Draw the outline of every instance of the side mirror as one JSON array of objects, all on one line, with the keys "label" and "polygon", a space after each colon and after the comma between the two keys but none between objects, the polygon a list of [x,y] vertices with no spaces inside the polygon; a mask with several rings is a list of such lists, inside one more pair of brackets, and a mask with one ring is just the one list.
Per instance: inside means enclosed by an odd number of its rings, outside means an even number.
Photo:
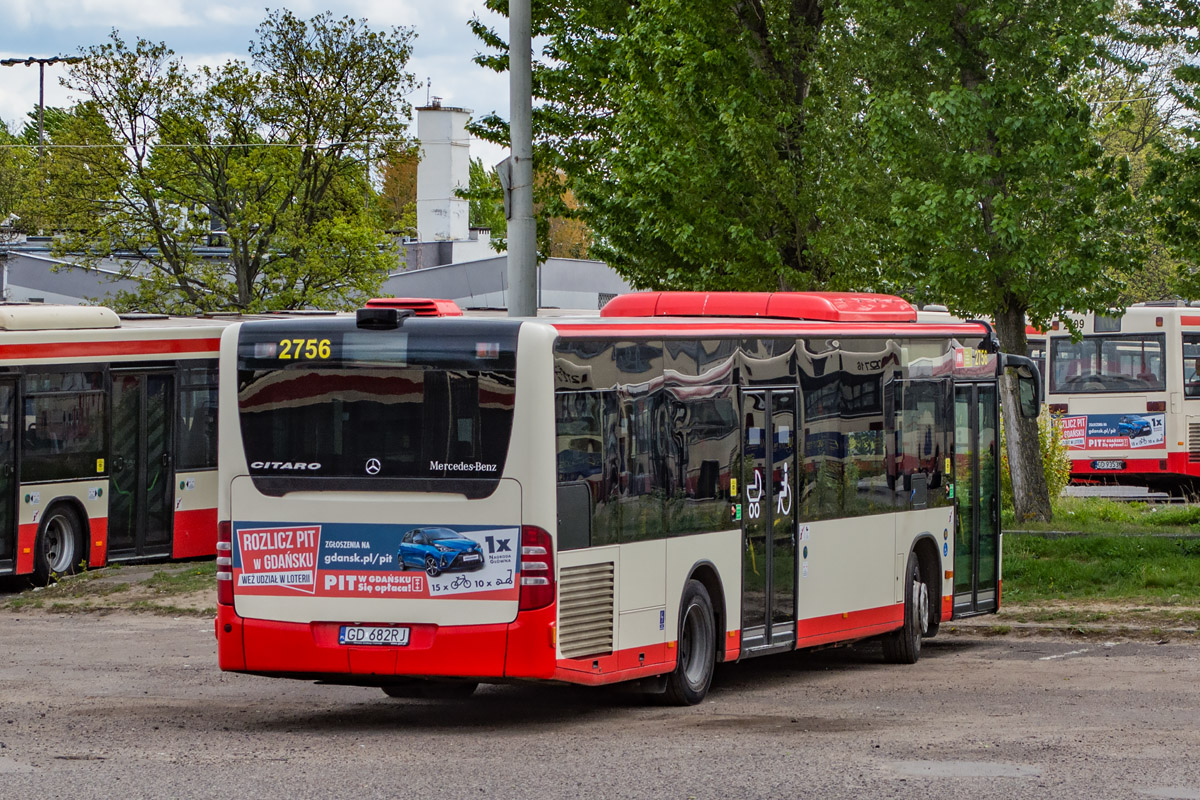
[{"label": "side mirror", "polygon": [[1034,361],[1026,357],[1010,354],[1002,354],[1002,368],[1012,368],[1017,376],[1020,413],[1025,418],[1035,418],[1039,415],[1042,399],[1042,383],[1039,369]]}]

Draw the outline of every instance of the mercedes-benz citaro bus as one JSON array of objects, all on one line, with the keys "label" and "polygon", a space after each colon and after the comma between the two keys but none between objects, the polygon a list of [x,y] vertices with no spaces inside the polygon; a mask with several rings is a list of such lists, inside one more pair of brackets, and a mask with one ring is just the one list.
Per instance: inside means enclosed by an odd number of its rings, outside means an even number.
[{"label": "mercedes-benz citaro bus", "polygon": [[376,300],[353,316],[240,323],[225,330],[221,343],[218,616],[219,661],[223,670],[380,687],[391,696],[469,693],[480,683],[536,680],[595,685],[635,680],[681,704],[697,703],[708,693],[715,663],[878,636],[887,662],[912,663],[943,621],[997,610],[1001,594],[997,380],[1005,366],[1016,368],[1028,416],[1039,410],[1037,368],[1026,357],[1003,355],[985,323],[917,323],[914,308],[899,298],[874,294],[661,292],[618,296],[596,316],[516,319],[465,316],[448,301]]}]

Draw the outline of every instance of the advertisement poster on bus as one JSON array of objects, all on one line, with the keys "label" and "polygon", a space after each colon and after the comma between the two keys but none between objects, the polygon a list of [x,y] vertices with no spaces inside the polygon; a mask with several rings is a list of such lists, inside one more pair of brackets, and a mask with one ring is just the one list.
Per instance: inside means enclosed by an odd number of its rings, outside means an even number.
[{"label": "advertisement poster on bus", "polygon": [[247,522],[234,524],[233,576],[239,594],[279,596],[438,598],[505,600],[517,598],[519,530],[518,526],[309,524],[277,524]]},{"label": "advertisement poster on bus", "polygon": [[1059,419],[1059,425],[1062,438],[1070,450],[1119,450],[1163,447],[1165,443],[1165,413],[1151,414],[1098,414],[1065,416]]}]

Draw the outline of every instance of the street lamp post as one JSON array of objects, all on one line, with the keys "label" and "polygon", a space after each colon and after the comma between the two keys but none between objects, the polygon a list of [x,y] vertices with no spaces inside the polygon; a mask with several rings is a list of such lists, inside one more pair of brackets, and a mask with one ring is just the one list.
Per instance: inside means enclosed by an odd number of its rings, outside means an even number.
[{"label": "street lamp post", "polygon": [[53,57],[29,57],[24,59],[12,58],[0,60],[0,66],[15,66],[21,64],[27,66],[38,65],[39,69],[38,138],[39,152],[39,163],[42,159],[44,154],[44,77],[46,65],[60,63],[77,63],[83,60],[80,56],[55,56]]},{"label": "street lamp post", "polygon": [[530,0],[509,0],[510,38],[509,46],[511,163],[508,235],[508,312],[510,316],[536,316],[538,307],[537,288],[537,238],[533,202],[531,6]]}]

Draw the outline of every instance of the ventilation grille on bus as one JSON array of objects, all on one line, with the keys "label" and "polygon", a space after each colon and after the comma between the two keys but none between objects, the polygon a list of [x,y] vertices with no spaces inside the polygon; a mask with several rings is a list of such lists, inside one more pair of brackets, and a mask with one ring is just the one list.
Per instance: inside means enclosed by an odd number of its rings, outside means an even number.
[{"label": "ventilation grille on bus", "polygon": [[1189,420],[1188,425],[1188,458],[1189,462],[1194,463],[1200,462],[1200,421],[1194,422]]},{"label": "ventilation grille on bus", "polygon": [[559,643],[564,657],[573,658],[611,653],[613,648],[614,575],[614,564],[610,562],[573,567],[563,567],[560,574]]}]

